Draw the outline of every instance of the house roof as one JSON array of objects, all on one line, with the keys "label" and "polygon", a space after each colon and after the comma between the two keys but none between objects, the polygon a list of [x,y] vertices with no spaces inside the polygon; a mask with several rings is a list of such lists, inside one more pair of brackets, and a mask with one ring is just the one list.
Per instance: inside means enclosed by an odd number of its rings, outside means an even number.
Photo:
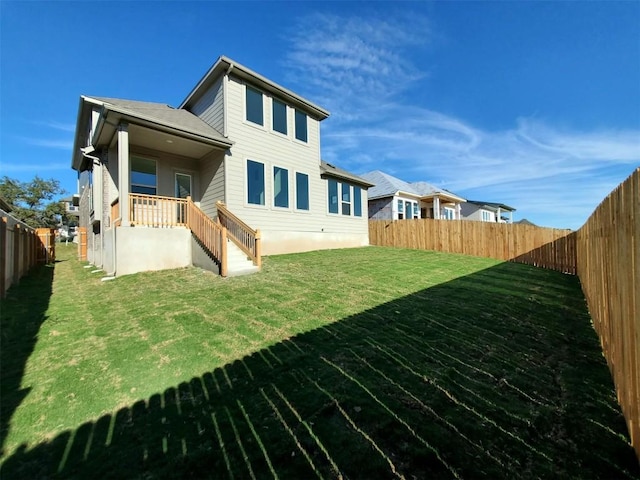
[{"label": "house roof", "polygon": [[365,188],[373,187],[373,183],[368,182],[367,180],[359,176],[357,176],[347,171],[342,169],[322,160],[321,159],[320,171],[321,175],[334,177],[339,179],[343,179],[359,185]]},{"label": "house roof", "polygon": [[518,224],[519,224],[531,226],[536,226],[534,223],[526,219],[521,219],[513,223]]},{"label": "house roof", "polygon": [[12,207],[4,198],[0,197],[0,209],[7,213],[12,211],[13,209]]},{"label": "house roof", "polygon": [[166,104],[102,97],[89,97],[101,102],[110,110],[133,116],[142,119],[147,119],[159,124],[174,128],[185,132],[190,133],[231,145],[232,143],[218,131],[200,118],[187,110],[174,108]]},{"label": "house roof", "polygon": [[[100,108],[100,118],[92,139],[87,139],[87,132],[77,127],[72,162],[72,169],[81,170],[85,165],[85,161],[78,147],[89,144],[97,146],[101,132],[114,129],[118,121],[106,122],[108,116],[115,117],[115,120],[123,119],[140,126],[147,127],[191,140],[206,143],[221,148],[228,148],[234,143],[201,119],[187,110],[177,109],[165,104],[104,97],[93,97],[81,95],[77,126],[87,125],[90,120],[92,108]],[[109,135],[106,141],[110,141]]]},{"label": "house roof", "polygon": [[499,208],[499,209],[512,212],[516,211],[516,209],[507,205],[501,203],[493,202],[489,202],[473,200],[467,200],[467,203],[474,204],[482,208],[495,211]]},{"label": "house roof", "polygon": [[361,175],[361,177],[375,185],[373,188],[369,189],[368,194],[369,200],[378,198],[382,198],[395,195],[399,192],[410,195],[411,196],[420,197],[420,194],[408,183],[391,175],[390,175],[379,170],[375,170]]},{"label": "house roof", "polygon": [[246,81],[285,100],[290,104],[298,108],[317,120],[323,120],[330,115],[328,111],[291,91],[244,66],[225,56],[220,56],[214,64],[201,79],[187,96],[178,108],[183,109],[190,109],[206,90],[220,77],[226,74],[233,75]]},{"label": "house roof", "polygon": [[445,189],[444,189],[423,181],[409,183],[413,188],[423,196],[433,196],[437,195],[446,196],[451,198],[456,199],[461,202],[465,202],[465,199]]},{"label": "house roof", "polygon": [[362,177],[375,184],[375,186],[369,190],[369,200],[388,197],[399,193],[420,198],[427,197],[440,196],[447,197],[453,200],[464,202],[465,199],[445,190],[426,182],[417,182],[409,183],[379,170],[375,170],[361,175]]}]

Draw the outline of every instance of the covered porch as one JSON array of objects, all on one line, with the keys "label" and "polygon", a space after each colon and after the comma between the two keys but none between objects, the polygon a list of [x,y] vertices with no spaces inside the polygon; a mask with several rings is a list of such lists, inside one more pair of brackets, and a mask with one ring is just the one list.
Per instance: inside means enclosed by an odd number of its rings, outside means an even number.
[{"label": "covered porch", "polygon": [[459,220],[462,218],[461,213],[461,203],[465,201],[464,199],[453,194],[443,193],[435,193],[421,197],[420,202],[421,218],[443,219],[452,220]]}]

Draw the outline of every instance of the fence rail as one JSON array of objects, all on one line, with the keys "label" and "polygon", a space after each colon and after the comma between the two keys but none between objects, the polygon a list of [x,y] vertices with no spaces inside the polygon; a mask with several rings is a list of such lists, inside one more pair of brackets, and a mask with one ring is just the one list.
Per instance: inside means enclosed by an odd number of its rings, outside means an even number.
[{"label": "fence rail", "polygon": [[55,230],[48,228],[34,229],[4,213],[0,218],[0,297],[4,298],[9,287],[13,284],[17,284],[22,277],[38,264],[49,263],[55,261]]},{"label": "fence rail", "polygon": [[597,332],[615,384],[619,403],[626,419],[632,443],[640,460],[640,168],[603,200],[577,234],[577,260],[578,272],[596,332]]},{"label": "fence rail", "polygon": [[218,213],[218,218],[221,224],[227,228],[230,238],[237,244],[240,249],[248,255],[256,266],[260,267],[262,262],[261,257],[261,236],[259,230],[254,230],[227,209],[223,203],[218,201],[216,205]]},{"label": "fence rail", "polygon": [[527,225],[493,223],[461,220],[460,221],[425,219],[396,221],[376,220],[369,221],[369,239],[371,245],[389,246],[433,250],[494,258],[499,260],[512,261],[560,271],[572,274],[576,274],[576,263],[575,234],[568,230],[545,228]]}]

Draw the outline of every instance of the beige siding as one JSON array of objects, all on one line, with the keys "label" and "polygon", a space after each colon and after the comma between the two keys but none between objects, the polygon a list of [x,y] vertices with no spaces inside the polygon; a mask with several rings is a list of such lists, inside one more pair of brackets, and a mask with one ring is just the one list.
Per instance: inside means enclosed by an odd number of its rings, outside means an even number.
[{"label": "beige siding", "polygon": [[217,212],[215,204],[218,201],[225,201],[224,167],[225,165],[223,152],[214,152],[202,159],[201,163],[202,165],[200,179],[200,190],[202,193],[200,207],[206,214],[212,218],[216,216]]},{"label": "beige siding", "polygon": [[[265,232],[329,233],[359,234],[368,232],[366,191],[362,190],[362,217],[347,217],[328,213],[327,180],[320,178],[320,154],[319,121],[308,117],[308,142],[304,143],[294,139],[294,108],[288,108],[288,133],[286,137],[271,130],[271,99],[267,94],[263,94],[264,127],[260,127],[245,121],[244,88],[241,82],[232,78],[228,82],[226,102],[229,138],[235,142],[226,160],[227,200],[228,207],[248,224]],[[247,158],[265,164],[265,206],[248,205],[246,199],[246,162]],[[273,207],[273,166],[285,168],[289,171],[289,209]],[[309,196],[310,210],[302,212],[295,210],[295,171],[309,175]]]},{"label": "beige siding", "polygon": [[219,78],[209,90],[196,102],[191,110],[193,114],[197,115],[199,117],[221,133],[224,134],[224,124],[223,89],[222,85],[223,77]]}]

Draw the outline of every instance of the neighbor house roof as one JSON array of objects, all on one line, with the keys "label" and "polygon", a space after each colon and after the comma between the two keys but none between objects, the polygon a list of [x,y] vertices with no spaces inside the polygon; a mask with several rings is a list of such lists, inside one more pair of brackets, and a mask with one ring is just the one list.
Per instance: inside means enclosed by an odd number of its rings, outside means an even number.
[{"label": "neighbor house roof", "polygon": [[423,181],[409,183],[413,188],[423,196],[432,196],[439,195],[446,196],[451,198],[456,199],[461,202],[465,202],[465,199],[445,189],[444,189]]},{"label": "neighbor house roof", "polygon": [[333,165],[321,159],[320,171],[322,176],[329,176],[349,181],[353,183],[361,186],[365,188],[373,187],[373,183],[371,183],[365,179]]},{"label": "neighbor house roof", "polygon": [[509,211],[513,212],[517,210],[516,209],[507,205],[500,203],[494,202],[490,202],[471,200],[467,200],[467,203],[474,204],[480,207],[489,210],[496,211],[499,209],[506,211]]},{"label": "neighbor house roof", "polygon": [[107,117],[111,115],[120,119],[124,119],[137,124],[201,142],[207,143],[222,148],[229,148],[233,143],[214,128],[192,113],[183,109],[177,109],[165,104],[104,97],[93,97],[81,95],[77,126],[86,125],[90,121],[91,113],[94,108],[100,108],[100,119],[93,138],[87,140],[86,133],[80,129],[76,130],[76,134],[72,164],[72,168],[80,170],[84,160],[80,152],[79,147],[96,142],[106,122]]},{"label": "neighbor house roof", "polygon": [[438,196],[446,197],[463,203],[465,199],[446,190],[435,186],[426,182],[417,182],[409,183],[379,170],[377,170],[360,175],[376,185],[369,190],[369,200],[388,197],[399,193],[420,198]]},{"label": "neighbor house roof", "polygon": [[390,175],[379,170],[365,173],[360,176],[375,185],[375,186],[369,189],[368,194],[369,200],[391,196],[392,196],[400,192],[411,196],[420,197],[421,195],[408,183],[391,175]]},{"label": "neighbor house roof", "polygon": [[302,110],[312,117],[318,120],[323,120],[330,115],[328,111],[291,91],[244,66],[225,56],[220,56],[214,64],[207,72],[187,96],[178,108],[191,108],[204,92],[220,77],[226,74],[230,74],[247,81],[253,85],[276,96],[285,100],[290,104]]}]

